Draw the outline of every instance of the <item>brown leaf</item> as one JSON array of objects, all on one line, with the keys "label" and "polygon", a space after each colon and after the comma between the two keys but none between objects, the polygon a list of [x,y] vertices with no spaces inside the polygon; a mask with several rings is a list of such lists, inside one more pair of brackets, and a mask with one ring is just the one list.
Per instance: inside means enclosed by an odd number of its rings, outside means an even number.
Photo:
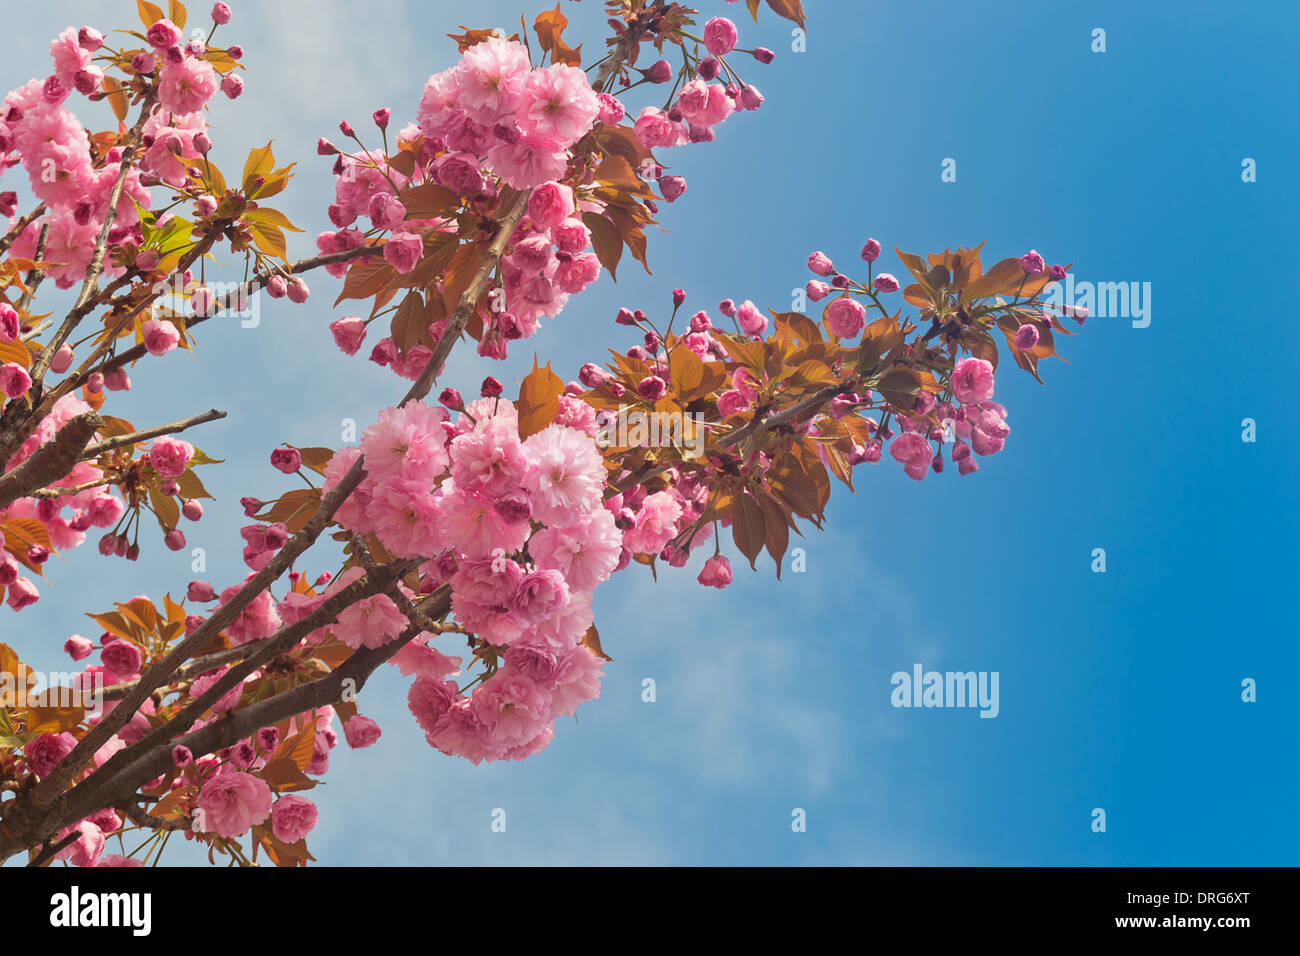
[{"label": "brown leaf", "polygon": [[593,623],[588,629],[580,643],[585,646],[594,654],[598,657],[606,661],[613,661],[612,657],[606,654],[601,646],[599,635],[596,627]]},{"label": "brown leaf", "polygon": [[518,427],[520,438],[525,438],[544,429],[553,423],[559,410],[559,398],[564,392],[565,382],[552,371],[549,363],[544,369],[539,366],[535,355],[533,370],[526,376],[521,384],[519,399],[515,403],[519,415]]}]

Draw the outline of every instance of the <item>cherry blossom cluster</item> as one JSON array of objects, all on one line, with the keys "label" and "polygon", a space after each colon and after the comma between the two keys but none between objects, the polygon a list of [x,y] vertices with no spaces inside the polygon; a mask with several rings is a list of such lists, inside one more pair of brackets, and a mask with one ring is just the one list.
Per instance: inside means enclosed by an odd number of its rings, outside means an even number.
[{"label": "cherry blossom cluster", "polygon": [[[42,260],[50,264],[47,274],[63,289],[83,280],[106,216],[124,153],[119,146],[100,152],[87,130],[67,104],[72,94],[99,97],[105,72],[93,62],[95,53],[106,48],[104,35],[91,27],[67,28],[50,44],[54,70],[45,80],[35,79],[7,94],[0,109],[0,172],[21,163],[34,194],[48,211],[28,225],[13,243],[12,254],[34,260],[42,227],[49,227]],[[151,25],[146,35],[150,48],[134,56],[128,70],[156,83],[158,109],[148,117],[142,130],[143,157],[127,170],[109,237],[109,246],[140,246],[143,241],[138,208],[149,209],[153,201],[147,186],[165,184],[178,188],[187,184],[189,164],[200,159],[212,147],[203,108],[219,89],[232,98],[242,93],[242,80],[232,73],[223,79],[203,56],[207,47],[203,38],[186,39],[179,27],[165,18]],[[0,214],[12,218],[18,209],[16,192],[0,192]],[[109,264],[108,275],[121,275],[122,269]]]},{"label": "cherry blossom cluster", "polygon": [[[364,149],[356,153],[339,153],[335,163],[336,199],[328,214],[340,231],[323,233],[316,241],[321,252],[341,251],[365,244],[368,235],[353,225],[362,217],[369,220],[371,234],[387,232],[384,258],[397,273],[410,274],[423,257],[430,233],[455,231],[455,222],[441,219],[423,220],[410,216],[400,197],[406,187],[432,181],[462,198],[469,208],[486,216],[498,208],[502,186],[531,191],[526,214],[515,233],[502,265],[501,306],[493,309],[480,340],[479,354],[504,359],[508,342],[534,335],[542,317],[556,317],[571,296],[588,287],[602,273],[573,187],[563,184],[575,144],[599,122],[618,122],[623,110],[611,97],[597,97],[582,70],[562,64],[533,69],[523,44],[497,37],[470,46],[455,66],[430,78],[419,105],[417,121],[397,134],[398,148],[416,154],[416,171],[408,177],[391,165],[394,157]],[[373,348],[370,359],[410,379],[417,376],[432,353],[427,345],[418,345],[401,355],[392,339],[386,337]],[[365,336],[365,320],[348,316],[331,325],[338,346],[353,355]],[[373,119],[386,132],[389,110],[379,110]],[[429,330],[434,342],[442,335],[446,322],[438,322]],[[328,155],[339,151],[323,139],[318,151]],[[343,133],[356,140],[355,129],[343,122]]]}]

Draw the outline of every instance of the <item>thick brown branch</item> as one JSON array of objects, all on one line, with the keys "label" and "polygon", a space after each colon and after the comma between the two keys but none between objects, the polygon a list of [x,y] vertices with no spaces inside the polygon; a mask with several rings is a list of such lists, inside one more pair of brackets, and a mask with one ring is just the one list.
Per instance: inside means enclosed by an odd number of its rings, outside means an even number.
[{"label": "thick brown branch", "polygon": [[12,471],[0,477],[0,508],[14,501],[65,477],[81,459],[87,445],[104,422],[96,413],[83,413],[68,421],[56,434],[52,440],[42,445],[25,461]]}]

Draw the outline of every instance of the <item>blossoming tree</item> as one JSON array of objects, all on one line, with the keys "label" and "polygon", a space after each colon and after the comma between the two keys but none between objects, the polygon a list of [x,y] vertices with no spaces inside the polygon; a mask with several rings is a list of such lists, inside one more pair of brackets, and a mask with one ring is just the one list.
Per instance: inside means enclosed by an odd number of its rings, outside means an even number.
[{"label": "blossoming tree", "polygon": [[[244,581],[189,581],[183,599],[138,597],[91,616],[103,633],[97,643],[74,635],[63,649],[84,667],[70,688],[50,688],[0,643],[6,697],[0,710],[0,860],[25,850],[32,864],[140,865],[178,831],[232,861],[302,865],[318,811],[304,794],[326,773],[338,723],[349,747],[371,747],[381,729],[362,713],[365,679],[386,662],[410,679],[409,708],[432,749],[473,761],[522,760],[548,746],[559,719],[598,695],[605,656],[592,618],[592,593],[606,578],[633,565],[681,567],[697,548],[712,549],[698,582],[721,589],[732,581],[731,548],[753,566],[764,549],[779,563],[799,522],[821,526],[833,476],[851,488],[856,466],[892,457],[916,481],[952,462],[963,476],[1005,446],[1007,409],[993,400],[1000,334],[1014,362],[1034,376],[1064,325],[1044,304],[1043,288],[1066,273],[1032,252],[984,267],[978,246],[921,257],[895,251],[910,281],[878,269],[881,242],[867,239],[857,269],[840,271],[821,251],[809,256],[808,300],[826,301],[820,322],[799,312],[765,312],[749,300],[690,310],[680,289],[664,314],[621,308],[615,323],[637,337],[565,378],[537,360],[513,400],[489,377],[468,398],[439,376],[458,342],[498,360],[624,258],[647,264],[646,228],[687,186],[658,162],[666,151],[712,141],[723,122],[764,103],[750,76],[773,52],[740,48],[737,23],[662,0],[607,0],[608,47],[590,63],[566,43],[560,5],[510,36],[483,29],[455,35],[460,61],[429,79],[412,120],[399,128],[386,108],[317,147],[337,179],[315,258],[288,261],[284,231],[297,228],[271,204],[293,177],[267,147],[252,150],[237,179],[212,163],[207,101],[243,93],[241,47],[216,42],[232,11],[217,2],[206,39],[186,39],[187,8],[138,0],[141,26],[111,34],[69,27],[51,43],[52,73],[9,92],[0,111],[0,171],[25,175],[34,205],[21,215],[18,191],[0,192],[0,390],[0,592],[13,615],[41,598],[36,583],[50,555],[95,541],[102,556],[132,559],[153,542],[185,548],[184,524],[202,518],[204,454],[182,436],[223,412],[140,428],[111,414],[112,400],[153,357],[193,345],[192,329],[240,310],[254,294],[307,301],[306,274],[320,268],[342,282],[328,334],[347,355],[360,353],[411,383],[350,448],[276,448],[269,463],[283,473],[320,477],[271,501],[244,498]],[[207,277],[211,256],[223,249],[244,262],[244,280],[223,293]],[[76,292],[72,308],[58,320],[39,315],[34,298],[45,281]],[[656,436],[610,426],[635,415],[671,425]],[[774,12],[803,26],[799,0],[766,0]],[[145,842],[131,855],[119,837],[134,830]],[[93,711],[68,696],[93,692]]]}]

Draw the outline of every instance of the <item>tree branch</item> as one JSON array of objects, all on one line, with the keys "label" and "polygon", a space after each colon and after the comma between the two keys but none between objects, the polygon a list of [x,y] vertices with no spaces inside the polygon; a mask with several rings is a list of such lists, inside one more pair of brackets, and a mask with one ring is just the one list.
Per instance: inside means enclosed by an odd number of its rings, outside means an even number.
[{"label": "tree branch", "polygon": [[83,460],[93,459],[108,451],[164,435],[178,433],[194,426],[227,417],[227,412],[213,409],[207,412],[171,423],[157,426],[124,435],[114,437],[87,447],[81,456]]},{"label": "tree branch", "polygon": [[94,433],[103,425],[103,419],[91,412],[75,416],[58,431],[54,438],[40,446],[29,458],[12,471],[0,477],[0,509],[13,502],[66,476],[81,458]]}]

